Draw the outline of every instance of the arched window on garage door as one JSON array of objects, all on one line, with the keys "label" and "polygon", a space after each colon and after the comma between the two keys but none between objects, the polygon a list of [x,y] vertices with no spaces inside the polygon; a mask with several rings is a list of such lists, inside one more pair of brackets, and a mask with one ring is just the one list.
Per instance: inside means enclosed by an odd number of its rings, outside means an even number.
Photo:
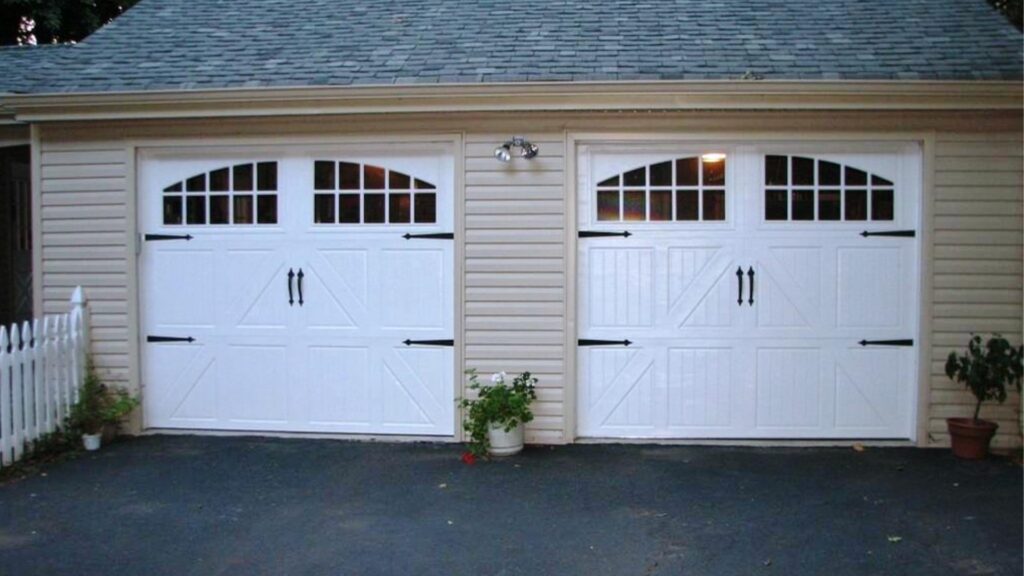
[{"label": "arched window on garage door", "polygon": [[399,224],[436,224],[437,198],[437,185],[405,173],[374,165],[356,162],[319,160],[314,163],[314,224],[360,225]]},{"label": "arched window on garage door", "polygon": [[693,156],[664,161],[632,169],[599,182],[596,189],[597,220],[604,222],[628,221],[633,222],[683,222],[722,221],[726,219],[726,160],[723,155]]},{"label": "arched window on garage door", "polygon": [[895,186],[892,181],[858,168],[825,160],[801,156],[779,155],[766,155],[764,166],[764,220],[772,221],[894,221]]},{"label": "arched window on garage door", "polygon": [[164,188],[162,201],[163,225],[247,225],[276,224],[278,220],[278,166],[276,161],[241,163],[194,175]]}]

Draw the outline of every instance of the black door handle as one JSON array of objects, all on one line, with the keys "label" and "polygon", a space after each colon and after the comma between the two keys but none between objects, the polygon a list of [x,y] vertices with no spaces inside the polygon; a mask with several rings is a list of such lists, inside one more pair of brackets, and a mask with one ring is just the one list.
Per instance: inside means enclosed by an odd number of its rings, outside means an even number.
[{"label": "black door handle", "polygon": [[743,301],[742,297],[743,291],[743,272],[741,267],[738,267],[736,273],[738,280],[738,296],[737,301],[738,305],[742,306]]},{"label": "black door handle", "polygon": [[750,284],[749,293],[749,298],[748,302],[752,307],[754,303],[755,280],[754,279],[755,273],[751,265],[747,273],[749,280]]},{"label": "black door handle", "polygon": [[304,304],[303,295],[303,282],[304,274],[301,268],[300,268],[297,274],[297,281],[299,298],[298,302],[301,307]]},{"label": "black door handle", "polygon": [[293,292],[293,279],[295,275],[293,270],[290,268],[287,275],[288,291],[288,302],[291,307],[294,303]]}]

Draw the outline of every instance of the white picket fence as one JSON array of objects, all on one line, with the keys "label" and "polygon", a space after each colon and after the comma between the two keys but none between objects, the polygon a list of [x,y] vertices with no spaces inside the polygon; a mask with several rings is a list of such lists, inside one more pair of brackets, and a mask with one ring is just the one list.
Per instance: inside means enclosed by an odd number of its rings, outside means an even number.
[{"label": "white picket fence", "polygon": [[0,466],[7,466],[19,460],[40,436],[53,431],[63,423],[70,407],[75,401],[86,371],[88,341],[88,315],[83,290],[78,286],[71,297],[69,313],[48,316],[8,327],[0,326]]}]

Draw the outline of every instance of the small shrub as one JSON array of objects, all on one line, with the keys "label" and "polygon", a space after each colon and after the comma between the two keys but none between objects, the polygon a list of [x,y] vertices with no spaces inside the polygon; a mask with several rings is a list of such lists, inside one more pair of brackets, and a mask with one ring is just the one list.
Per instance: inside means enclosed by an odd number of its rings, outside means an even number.
[{"label": "small shrub", "polygon": [[67,429],[75,435],[100,433],[105,425],[119,425],[120,421],[139,405],[139,400],[123,389],[108,387],[98,375],[91,360],[88,363],[85,377],[79,392],[78,400],[71,407],[66,424]]},{"label": "small shrub", "polygon": [[983,346],[981,335],[972,335],[965,353],[958,355],[955,351],[949,354],[945,367],[945,372],[949,378],[964,385],[976,398],[973,420],[977,421],[982,403],[987,400],[995,400],[1002,404],[1007,398],[1007,386],[1015,386],[1019,392],[1024,368],[1022,361],[1024,354],[1024,347],[1020,346],[1015,348],[999,334],[994,334]]},{"label": "small shrub", "polygon": [[505,383],[505,372],[493,375],[491,385],[480,384],[475,368],[465,371],[469,378],[468,389],[477,392],[476,400],[463,398],[458,401],[460,407],[466,411],[464,426],[470,437],[468,447],[471,453],[477,456],[485,455],[490,447],[488,432],[492,425],[502,426],[507,433],[520,424],[532,421],[534,416],[529,406],[536,397],[535,386],[538,380],[532,376],[530,372],[525,372],[514,378],[511,386]]}]

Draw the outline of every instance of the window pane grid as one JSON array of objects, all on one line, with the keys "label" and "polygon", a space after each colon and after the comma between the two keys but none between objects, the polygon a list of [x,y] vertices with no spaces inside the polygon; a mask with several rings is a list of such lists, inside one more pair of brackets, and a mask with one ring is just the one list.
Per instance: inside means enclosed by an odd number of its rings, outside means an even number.
[{"label": "window pane grid", "polygon": [[[694,156],[665,161],[629,170],[601,181],[596,188],[594,213],[597,220],[603,222],[682,222],[725,221],[726,215],[725,159],[707,164],[700,157]],[[643,210],[638,205],[639,201],[644,203]]]},{"label": "window pane grid", "polygon": [[865,171],[824,160],[795,156],[766,155],[764,159],[763,179],[764,221],[894,221],[895,203],[894,183],[890,181]]},{"label": "window pane grid", "polygon": [[254,224],[272,225],[278,222],[277,161],[267,161],[231,165],[195,175],[165,187],[163,191],[163,225],[211,226],[215,227]]},{"label": "window pane grid", "polygon": [[354,162],[317,160],[314,169],[321,176],[315,179],[313,224],[336,225],[374,225],[391,224],[408,225],[436,223],[436,186],[430,183],[404,173],[373,165]]}]

